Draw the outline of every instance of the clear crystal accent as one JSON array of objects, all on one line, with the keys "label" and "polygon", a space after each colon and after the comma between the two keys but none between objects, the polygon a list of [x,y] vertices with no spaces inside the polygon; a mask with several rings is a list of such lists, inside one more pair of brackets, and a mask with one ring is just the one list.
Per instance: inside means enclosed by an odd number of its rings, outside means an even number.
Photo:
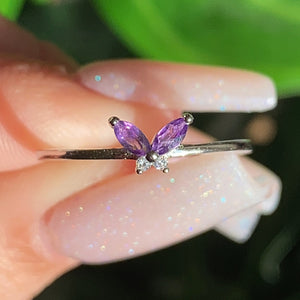
[{"label": "clear crystal accent", "polygon": [[159,156],[157,160],[154,163],[153,161],[153,166],[158,170],[163,170],[168,167],[168,164],[167,157],[163,156]]},{"label": "clear crystal accent", "polygon": [[152,164],[145,158],[147,157],[142,156],[140,157],[136,160],[136,170],[138,170],[142,172],[142,173],[146,171],[150,168]]},{"label": "clear crystal accent", "polygon": [[159,156],[157,160],[154,162],[149,162],[144,155],[143,157],[139,157],[136,161],[136,170],[142,173],[148,170],[152,166],[156,168],[158,170],[163,170],[168,167],[168,163],[167,156]]}]

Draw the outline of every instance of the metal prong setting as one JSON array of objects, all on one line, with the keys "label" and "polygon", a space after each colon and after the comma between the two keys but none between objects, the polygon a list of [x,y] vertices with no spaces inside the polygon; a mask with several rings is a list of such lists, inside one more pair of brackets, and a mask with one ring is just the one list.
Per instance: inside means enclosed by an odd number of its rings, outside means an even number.
[{"label": "metal prong setting", "polygon": [[163,171],[163,173],[168,173],[169,172],[169,168],[164,168]]},{"label": "metal prong setting", "polygon": [[110,117],[108,121],[112,128],[117,124],[117,121],[118,123],[120,119],[118,117],[114,116]]},{"label": "metal prong setting", "polygon": [[146,159],[150,162],[154,162],[158,159],[159,155],[159,154],[154,151],[150,151],[146,156]]},{"label": "metal prong setting", "polygon": [[136,169],[136,173],[139,175],[143,173],[142,170],[138,169]]},{"label": "metal prong setting", "polygon": [[194,117],[189,113],[183,113],[182,116],[185,120],[186,124],[191,125],[193,123]]}]

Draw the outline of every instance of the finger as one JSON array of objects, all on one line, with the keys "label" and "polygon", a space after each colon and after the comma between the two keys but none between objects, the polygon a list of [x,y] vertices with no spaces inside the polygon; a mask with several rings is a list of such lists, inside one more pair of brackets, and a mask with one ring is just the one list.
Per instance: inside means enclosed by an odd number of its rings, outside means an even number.
[{"label": "finger", "polygon": [[[49,162],[15,172],[0,173],[0,192],[1,196],[0,211],[1,226],[3,230],[2,235],[7,237],[0,242],[0,252],[3,253],[2,258],[5,262],[4,266],[0,267],[0,275],[2,279],[0,283],[0,299],[23,299],[25,295],[33,295],[49,282],[76,264],[73,260],[62,258],[58,255],[51,255],[40,238],[39,231],[40,219],[44,212],[59,201],[89,186],[98,181],[114,180],[128,171],[127,162],[133,168],[132,162],[112,161],[71,162],[66,161],[62,162]],[[38,284],[33,278],[39,278]],[[17,271],[18,277],[14,276]]]},{"label": "finger", "polygon": [[[59,275],[76,265],[76,261],[68,258],[59,253],[52,252],[52,245],[47,243],[49,236],[40,230],[41,219],[44,213],[54,205],[66,198],[97,182],[113,182],[122,177],[129,169],[134,170],[133,162],[104,161],[86,162],[53,161],[18,171],[0,174],[0,192],[2,201],[0,203],[0,216],[2,227],[2,236],[7,238],[1,240],[0,249],[5,264],[1,264],[0,273],[2,277],[0,285],[0,293],[1,299],[20,299],[27,295],[33,295]],[[39,278],[38,284],[33,278]]]},{"label": "finger", "polygon": [[37,59],[50,62],[64,66],[69,70],[75,70],[78,66],[75,61],[65,54],[55,46],[47,42],[39,41],[30,33],[20,27],[16,24],[6,19],[2,16],[0,16],[0,53],[6,53],[10,55],[19,55],[24,56],[28,58]]},{"label": "finger", "polygon": [[275,89],[273,83],[268,77],[252,72],[242,70],[217,67],[200,66],[157,62],[134,60],[125,60],[123,61],[112,61],[100,62],[88,65],[79,70],[78,75],[80,82],[87,87],[109,97],[123,101],[132,101],[154,106],[165,109],[170,109],[191,111],[220,112],[240,111],[241,112],[264,111],[269,110],[275,107],[277,102]]},{"label": "finger", "polygon": [[118,260],[146,253],[181,241],[208,230],[227,218],[256,205],[265,200],[265,196],[269,191],[259,186],[242,166],[238,158],[233,155],[219,155],[202,156],[180,161],[170,165],[171,175],[158,174],[153,170],[137,179],[135,174],[124,177],[104,184],[100,184],[70,197],[53,208],[45,217],[45,234],[48,234],[55,250],[61,253],[88,263],[99,263]]},{"label": "finger", "polygon": [[72,72],[76,70],[79,66],[79,64],[70,56],[65,53],[59,48],[55,45],[50,42],[46,41],[38,41],[39,43],[39,58],[40,60],[59,65],[62,67],[66,67],[67,72]]},{"label": "finger", "polygon": [[[109,108],[115,108],[119,107],[120,114],[125,113],[125,118],[131,121],[134,117],[141,124],[146,125],[146,130],[147,134],[153,134],[156,129],[152,126],[153,120],[149,116],[156,115],[156,124],[159,128],[166,120],[166,116],[162,115],[155,109],[152,111],[145,107],[141,106],[133,106],[112,101],[90,92],[80,87],[73,89],[77,85],[60,71],[47,68],[47,72],[43,72],[43,68],[38,69],[35,65],[33,69],[28,68],[30,75],[35,74],[36,77],[30,77],[39,84],[46,80],[51,87],[47,91],[47,87],[44,83],[45,94],[39,94],[42,99],[47,99],[48,92],[51,95],[50,102],[43,103],[36,100],[41,100],[37,97],[31,108],[34,112],[33,105],[40,102],[45,105],[46,111],[57,105],[57,101],[51,102],[53,96],[51,86],[56,90],[58,88],[60,92],[63,88],[59,85],[56,86],[57,82],[60,82],[64,88],[64,92],[59,99],[61,103],[60,107],[66,104],[72,103],[72,105],[66,105],[63,110],[57,110],[52,113],[52,117],[48,120],[57,120],[60,126],[54,125],[54,129],[57,130],[58,137],[53,132],[49,134],[46,129],[43,136],[40,131],[34,132],[33,119],[29,123],[26,109],[21,110],[22,99],[17,98],[15,103],[14,93],[8,93],[9,97],[5,97],[10,100],[8,107],[4,105],[7,112],[14,112],[18,118],[9,118],[14,126],[7,124],[5,129],[12,133],[11,136],[19,136],[12,128],[21,128],[16,125],[23,127],[23,133],[28,133],[28,138],[23,139],[19,138],[20,144],[27,144],[33,146],[39,145],[61,143],[67,143],[69,138],[70,143],[74,143],[72,136],[75,132],[72,132],[76,126],[74,119],[81,124],[82,122],[86,131],[80,131],[86,133],[93,128],[95,120],[99,121],[99,115],[93,115],[92,110],[84,106],[82,99],[84,99],[84,103],[87,101],[90,107],[100,113],[104,110],[109,110]],[[16,213],[14,219],[4,214],[1,219],[8,223],[11,220],[24,220],[24,223],[18,222],[22,225],[16,227],[12,226],[13,230],[9,230],[7,236],[17,236],[12,233],[19,232],[24,232],[24,228],[28,227],[32,229],[37,227],[41,216],[45,210],[59,201],[79,191],[85,187],[98,181],[106,182],[113,178],[117,179],[129,170],[128,166],[124,166],[124,162],[106,162],[108,167],[103,167],[105,162],[96,162],[101,163],[101,167],[87,168],[87,173],[79,172],[83,166],[86,168],[87,162],[80,166],[77,170],[71,168],[71,173],[61,173],[62,176],[58,176],[59,165],[63,171],[67,171],[67,164],[53,163],[39,165],[31,170],[40,170],[40,168],[45,168],[45,172],[37,172],[34,177],[29,176],[28,169],[23,171],[25,172],[23,176],[14,176],[14,171],[8,174],[4,174],[1,182],[5,188],[1,193],[5,199],[17,199],[14,201],[4,202],[2,211],[8,211],[10,203],[17,207],[16,211],[20,214]],[[26,230],[27,235],[20,241],[28,241],[24,245],[30,249],[35,246],[32,240],[39,240],[35,230]],[[38,114],[39,110],[36,110],[30,117],[35,118],[37,123],[48,126],[48,130],[52,128]],[[85,138],[85,133],[77,136],[81,138],[78,146],[96,142]],[[28,201],[24,201],[29,213],[24,213],[25,208],[24,205],[18,205],[25,195],[29,196]],[[22,191],[22,195],[18,194],[13,195],[8,193],[15,191],[14,186],[22,186],[23,188],[17,190]],[[42,191],[39,189],[34,189],[34,195],[32,195],[32,186],[36,186],[35,182],[41,182]],[[49,276],[52,278],[45,270],[40,275],[43,279],[50,281]],[[60,140],[60,127],[68,132],[63,138],[65,141]],[[70,266],[66,263],[62,263],[60,271],[64,270]],[[98,101],[103,103],[100,110],[94,104]],[[17,69],[22,70],[23,64],[17,64]],[[70,122],[72,126],[64,127],[66,122]],[[43,241],[48,240],[46,233],[42,238]],[[48,170],[45,166],[53,166],[52,171]],[[20,182],[15,182],[12,178],[19,178]],[[84,117],[78,121],[78,115],[83,115]],[[72,102],[68,97],[69,91],[72,97]],[[198,142],[205,137],[201,136],[198,137]],[[79,166],[78,164],[70,163],[70,166]],[[30,270],[27,270],[28,278],[30,278]],[[105,121],[105,128],[103,134],[108,127]],[[44,242],[42,242],[39,248],[43,248]],[[54,94],[56,99],[58,99],[58,94]],[[111,129],[109,129],[109,135],[111,138]],[[21,125],[15,122],[16,121],[21,121]],[[78,180],[74,180],[74,173]],[[90,181],[83,180],[87,177]],[[32,92],[29,96],[35,96]],[[31,181],[25,181],[31,177]],[[40,178],[46,178],[42,182]],[[47,198],[48,194],[53,197]],[[81,129],[81,127],[77,127],[76,130]],[[69,113],[72,114],[69,120]],[[78,142],[76,140],[75,145],[76,147]],[[38,80],[41,76],[43,80]],[[48,192],[53,190],[53,194]],[[26,276],[26,272],[21,273]],[[28,288],[32,287],[32,285],[28,285]],[[22,80],[27,77],[21,77]],[[115,140],[110,143],[116,143]],[[52,182],[56,184],[51,186]],[[42,255],[39,252],[38,257]],[[59,274],[56,268],[56,274]],[[8,175],[13,177],[7,178]],[[9,181],[12,185],[7,184]],[[41,88],[40,92],[44,92]],[[111,140],[107,140],[109,144]],[[27,190],[23,189],[27,186]],[[42,197],[43,201],[39,201]],[[65,117],[65,122],[62,121]],[[65,134],[63,130],[62,135]],[[43,266],[43,259],[41,261]],[[48,176],[52,173],[51,177]],[[28,83],[32,82],[28,80]],[[127,162],[129,166],[131,164]],[[89,176],[86,176],[88,172]],[[18,249],[18,245],[15,247]],[[89,100],[94,99],[94,101]],[[47,115],[45,119],[47,120]]]},{"label": "finger", "polygon": [[[156,123],[157,127],[150,126],[152,117],[150,112],[142,116],[133,114],[130,107],[121,105],[119,101],[114,101],[106,97],[83,88],[63,70],[43,65],[33,64],[26,61],[14,61],[2,63],[0,74],[1,83],[0,88],[0,117],[2,125],[2,135],[6,137],[0,147],[0,153],[7,158],[0,167],[1,171],[13,169],[17,166],[22,167],[38,163],[29,150],[51,147],[57,147],[70,148],[111,146],[115,140],[105,121],[113,114],[117,114],[124,119],[131,120],[138,125],[145,121],[145,131],[152,136],[156,130],[174,115],[174,110],[164,111],[168,118],[158,118]],[[236,97],[237,93],[246,97],[245,87],[237,84],[235,90],[227,90],[226,99],[231,99],[232,103],[237,101]],[[262,91],[260,98],[265,103],[275,93],[272,85]],[[149,89],[145,88],[145,95],[139,92],[141,102],[149,96]],[[168,78],[174,73],[174,65],[170,64],[170,71],[164,75]],[[208,110],[212,107],[204,103],[198,109]],[[259,75],[252,83],[267,80]],[[171,89],[167,88],[169,96],[174,99],[176,92],[172,94]],[[150,66],[151,62],[139,62],[139,65]],[[108,111],[103,108],[108,102],[111,106]],[[208,86],[206,92],[213,93],[214,89]],[[222,68],[219,75],[226,77],[225,72]],[[183,71],[189,67],[182,65],[182,74],[187,73]],[[248,89],[249,95],[258,88]],[[185,99],[184,94],[186,90],[182,89],[182,99]],[[229,69],[228,78],[233,77]],[[207,77],[210,73],[210,69],[207,69]],[[66,96],[60,100],[62,93]],[[187,105],[183,101],[182,108]],[[101,139],[98,132],[102,132]],[[155,81],[152,86],[155,90]],[[167,91],[161,88],[160,92]],[[178,72],[179,66],[175,65]],[[171,109],[177,109],[175,105]]]},{"label": "finger", "polygon": [[121,118],[130,120],[140,126],[147,135],[152,136],[157,128],[151,125],[153,121],[153,115],[155,115],[158,128],[167,122],[166,114],[150,108],[146,113],[140,113],[142,107],[129,105],[125,105],[118,101],[112,101],[81,86],[62,69],[45,64],[34,63],[24,60],[7,59],[0,61],[0,141],[0,155],[6,159],[0,160],[0,171],[6,171],[33,165],[39,162],[35,156],[35,151],[52,147],[65,148],[109,147],[118,144],[107,121],[110,116],[117,115]]},{"label": "finger", "polygon": [[60,200],[104,178],[108,178],[119,169],[118,164],[108,164],[78,162],[79,164],[68,162],[62,163],[56,162],[43,164],[16,172],[2,173],[0,177],[0,191],[1,197],[0,206],[1,232],[0,251],[1,255],[0,266],[0,299],[30,299],[56,278],[78,264],[78,262],[58,254],[53,255],[48,249],[46,244],[41,240],[40,231],[40,220],[44,212]]},{"label": "finger", "polygon": [[[112,111],[127,119],[132,119],[147,126],[145,132],[153,134],[155,129],[150,126],[154,114],[159,125],[165,122],[165,116],[157,110],[147,109],[146,115],[143,107],[127,105],[118,102],[114,104],[79,85],[67,76],[63,69],[20,60],[16,61],[6,60],[1,67],[2,75],[0,105],[1,131],[2,171],[15,167],[28,166],[37,163],[31,151],[49,146],[84,147],[108,143],[115,144],[116,141],[108,124],[107,120]],[[59,275],[77,264],[72,259],[62,258],[58,255],[50,258],[45,249],[44,243],[40,242],[38,231],[40,219],[45,210],[62,199],[100,180],[105,180],[126,174],[129,169],[123,162],[98,162],[90,162],[89,166],[95,166],[89,169],[85,164],[70,163],[71,168],[67,168],[68,163],[39,164],[35,167],[13,172],[2,173],[0,182],[1,188],[1,211],[6,213],[1,213],[2,236],[7,238],[1,240],[0,249],[2,260],[0,271],[1,278],[0,289],[0,299],[21,299],[32,296]],[[59,176],[58,165],[63,170],[62,177]],[[34,278],[39,278],[38,284]]]},{"label": "finger", "polygon": [[[257,165],[254,179],[250,176],[235,156],[216,154],[196,158],[179,160],[171,166],[172,176],[154,172],[146,174],[138,178],[134,175],[123,177],[124,171],[134,167],[133,163],[112,161],[76,162],[50,162],[17,172],[3,173],[0,177],[0,192],[3,198],[11,201],[1,201],[0,217],[3,227],[2,235],[7,238],[0,243],[0,249],[6,262],[0,271],[5,274],[0,286],[0,294],[9,291],[12,299],[18,299],[22,295],[33,295],[54,278],[77,264],[70,256],[91,263],[99,263],[143,254],[172,244],[200,233],[216,226],[222,220],[261,203],[277,192],[272,184],[276,176]],[[189,143],[198,136],[195,130],[188,138]],[[94,188],[81,190],[96,183],[101,182]],[[33,279],[39,277],[39,284]],[[264,178],[262,187],[262,181],[255,178]],[[197,138],[204,138],[202,134]]]},{"label": "finger", "polygon": [[[270,172],[257,166],[256,173],[266,178],[264,185],[250,174],[237,157],[229,154],[214,154],[179,160],[170,165],[171,171],[169,175],[150,171],[137,178],[135,174],[123,177],[118,171],[123,169],[118,162],[55,162],[44,164],[25,170],[17,178],[13,173],[3,174],[0,183],[0,191],[4,198],[12,201],[1,203],[1,220],[6,224],[10,224],[7,236],[14,236],[10,232],[22,232],[22,244],[35,249],[40,261],[51,258],[52,249],[60,255],[72,257],[85,262],[96,263],[127,258],[133,255],[140,255],[178,242],[215,227],[227,218],[259,205],[278,192],[272,184],[279,180]],[[36,229],[40,227],[41,216],[48,210],[41,232]],[[16,207],[10,216],[5,213],[11,206]],[[38,180],[39,184],[32,193],[32,187]],[[99,181],[96,186],[82,190]],[[22,190],[12,188],[15,186],[23,186]],[[134,165],[127,162],[133,170]],[[23,230],[29,226],[30,230]],[[22,202],[18,201],[22,196]],[[13,220],[19,220],[16,224]]]}]

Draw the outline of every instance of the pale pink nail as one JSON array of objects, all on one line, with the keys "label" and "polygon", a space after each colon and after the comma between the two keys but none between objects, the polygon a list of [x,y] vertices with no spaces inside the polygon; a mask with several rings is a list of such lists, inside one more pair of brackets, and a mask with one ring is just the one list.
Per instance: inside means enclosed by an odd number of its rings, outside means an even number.
[{"label": "pale pink nail", "polygon": [[263,188],[269,187],[268,188],[269,193],[265,195],[265,200],[261,203],[259,205],[255,210],[264,215],[270,215],[275,211],[279,204],[282,186],[280,179],[276,176],[266,176],[270,171],[264,166],[255,161],[248,158],[249,157],[244,157],[242,160],[243,165],[259,185]]},{"label": "pale pink nail", "polygon": [[234,216],[228,218],[215,227],[216,230],[223,235],[235,241],[235,242],[242,243],[248,240],[252,234],[260,218],[260,214],[250,208],[250,209],[241,212]]},{"label": "pale pink nail", "polygon": [[47,213],[44,219],[43,234],[53,246],[54,250],[60,253],[88,263],[100,263],[119,260],[153,251],[181,241],[208,230],[230,217],[265,200],[268,187],[263,188],[249,175],[240,162],[239,158],[230,154],[220,155],[205,155],[188,159],[183,159],[170,165],[170,174],[164,174],[154,170],[139,176],[134,174],[96,186],[69,198],[57,205]]},{"label": "pale pink nail", "polygon": [[266,189],[266,193],[264,197],[264,201],[237,214],[228,218],[219,224],[216,225],[215,229],[222,234],[236,242],[242,243],[248,240],[252,234],[259,220],[261,215],[269,215],[273,213],[277,207],[279,203],[281,192],[281,182],[279,178],[273,174],[266,168],[258,163],[246,157],[242,157],[241,161],[246,170],[262,189]]},{"label": "pale pink nail", "polygon": [[169,108],[177,110],[200,111],[215,111],[219,112],[230,111],[263,111],[271,109],[275,107],[277,102],[276,97],[276,92],[272,81],[267,77],[253,72],[235,69],[216,67],[201,66],[145,61],[132,60],[124,60],[120,61],[108,61],[91,64],[80,69],[78,73],[79,79],[85,86],[107,96],[123,101],[132,101],[144,103],[162,108]]},{"label": "pale pink nail", "polygon": [[231,239],[239,243],[244,243],[250,238],[254,231],[259,220],[262,215],[268,215],[273,213],[279,204],[281,187],[280,189],[280,181],[274,177],[272,181],[269,176],[267,185],[268,187],[268,191],[265,196],[266,200],[263,201],[257,205],[228,218],[220,223],[215,228],[218,232]]}]

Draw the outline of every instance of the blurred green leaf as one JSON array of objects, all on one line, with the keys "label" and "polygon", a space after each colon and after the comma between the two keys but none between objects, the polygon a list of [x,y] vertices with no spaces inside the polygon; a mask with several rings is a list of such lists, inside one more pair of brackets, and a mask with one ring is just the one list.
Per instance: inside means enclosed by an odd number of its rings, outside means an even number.
[{"label": "blurred green leaf", "polygon": [[0,14],[11,20],[16,20],[16,19],[20,13],[23,6],[23,4],[25,0],[1,0],[0,3]]},{"label": "blurred green leaf", "polygon": [[50,4],[50,3],[55,1],[51,0],[31,0],[32,3],[39,5],[43,5]]},{"label": "blurred green leaf", "polygon": [[93,0],[98,11],[127,44],[130,48],[143,57],[163,60],[220,65],[250,69],[267,74],[274,79],[281,96],[300,93],[300,1],[288,0],[225,0],[142,0]]}]

